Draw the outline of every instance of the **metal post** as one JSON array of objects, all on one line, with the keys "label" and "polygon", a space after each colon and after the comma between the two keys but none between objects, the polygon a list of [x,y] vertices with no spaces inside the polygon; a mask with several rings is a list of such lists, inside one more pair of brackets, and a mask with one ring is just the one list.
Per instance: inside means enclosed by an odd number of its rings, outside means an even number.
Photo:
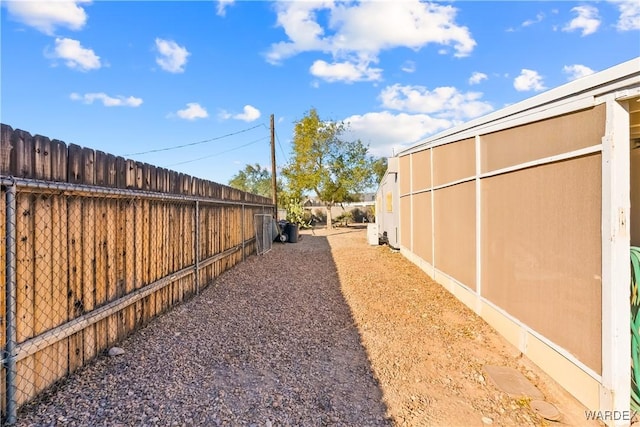
[{"label": "metal post", "polygon": [[6,198],[6,300],[6,343],[4,361],[6,372],[6,425],[12,425],[17,422],[16,381],[16,367],[15,350],[17,337],[16,332],[16,243],[16,187],[15,182],[11,185],[7,185]]},{"label": "metal post", "polygon": [[277,216],[277,185],[276,168],[275,145],[275,137],[274,116],[275,115],[271,114],[270,119],[271,146],[271,151],[272,177],[272,201],[276,211]]},{"label": "metal post", "polygon": [[200,289],[199,272],[200,268],[199,263],[200,231],[199,222],[199,202],[200,201],[196,200],[195,209],[195,237],[194,241],[195,249],[194,247],[195,255],[195,278],[196,294],[200,294]]}]

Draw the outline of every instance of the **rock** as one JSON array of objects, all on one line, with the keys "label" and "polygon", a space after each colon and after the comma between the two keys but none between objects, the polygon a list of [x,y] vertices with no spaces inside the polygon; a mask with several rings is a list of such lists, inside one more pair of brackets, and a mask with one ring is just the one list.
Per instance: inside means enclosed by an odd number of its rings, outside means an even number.
[{"label": "rock", "polygon": [[121,348],[117,347],[113,347],[109,349],[108,354],[111,357],[113,357],[125,354],[125,351]]},{"label": "rock", "polygon": [[482,420],[483,424],[489,425],[493,424],[493,419],[488,417],[482,417]]},{"label": "rock", "polygon": [[561,418],[561,414],[559,410],[552,404],[542,400],[532,400],[530,403],[530,407],[537,413],[544,418],[551,421],[559,421]]}]

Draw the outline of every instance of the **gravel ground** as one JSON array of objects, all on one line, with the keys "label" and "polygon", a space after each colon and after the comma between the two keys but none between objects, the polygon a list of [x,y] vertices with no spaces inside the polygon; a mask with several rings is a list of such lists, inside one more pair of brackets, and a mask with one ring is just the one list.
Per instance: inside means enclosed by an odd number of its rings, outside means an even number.
[{"label": "gravel ground", "polygon": [[565,416],[558,425],[584,425],[583,408],[469,310],[399,254],[366,243],[366,230],[351,227],[332,231],[319,230],[303,232],[297,244],[274,244],[274,249],[262,257],[253,257],[222,275],[199,296],[179,306],[134,334],[120,345],[126,353],[115,357],[103,356],[59,384],[41,398],[20,409],[18,426],[66,425],[71,426],[193,426],[289,426],[484,425],[545,425],[545,421],[529,408],[527,400],[509,398],[483,376],[482,366],[489,364],[515,367],[525,374]]}]

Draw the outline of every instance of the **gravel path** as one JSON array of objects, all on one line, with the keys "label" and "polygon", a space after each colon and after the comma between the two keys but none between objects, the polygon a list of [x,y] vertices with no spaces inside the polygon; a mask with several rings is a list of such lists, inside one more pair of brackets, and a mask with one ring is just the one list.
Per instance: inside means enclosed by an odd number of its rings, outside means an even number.
[{"label": "gravel path", "polygon": [[305,231],[297,244],[274,244],[274,249],[262,257],[253,257],[222,275],[199,295],[154,321],[121,344],[126,354],[110,358],[105,356],[74,374],[45,396],[20,410],[18,425],[103,426],[325,426],[420,426],[549,425],[529,407],[528,399],[514,399],[499,390],[485,377],[484,365],[511,366],[526,375],[563,414],[562,420],[552,425],[587,425],[583,407],[479,318],[410,262],[387,248],[366,245],[366,230],[351,227],[345,229]]},{"label": "gravel path", "polygon": [[200,295],[152,322],[120,345],[127,353],[113,358],[104,357],[78,372],[52,392],[20,411],[18,425],[64,425],[77,426],[100,425],[261,425],[339,425],[362,426],[389,425],[381,392],[373,376],[349,308],[341,295],[338,277],[326,238],[304,236],[298,244],[274,244],[274,249],[262,257],[253,257],[222,275]]}]

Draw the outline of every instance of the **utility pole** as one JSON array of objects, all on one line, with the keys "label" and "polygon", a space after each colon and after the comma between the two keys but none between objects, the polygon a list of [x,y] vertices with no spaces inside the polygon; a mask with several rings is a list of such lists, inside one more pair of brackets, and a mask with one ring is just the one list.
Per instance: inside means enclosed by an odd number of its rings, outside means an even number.
[{"label": "utility pole", "polygon": [[274,118],[274,114],[271,114],[270,118],[271,148],[271,159],[272,181],[272,200],[275,207],[275,217],[277,221],[277,187],[276,168],[275,145],[275,137]]}]

